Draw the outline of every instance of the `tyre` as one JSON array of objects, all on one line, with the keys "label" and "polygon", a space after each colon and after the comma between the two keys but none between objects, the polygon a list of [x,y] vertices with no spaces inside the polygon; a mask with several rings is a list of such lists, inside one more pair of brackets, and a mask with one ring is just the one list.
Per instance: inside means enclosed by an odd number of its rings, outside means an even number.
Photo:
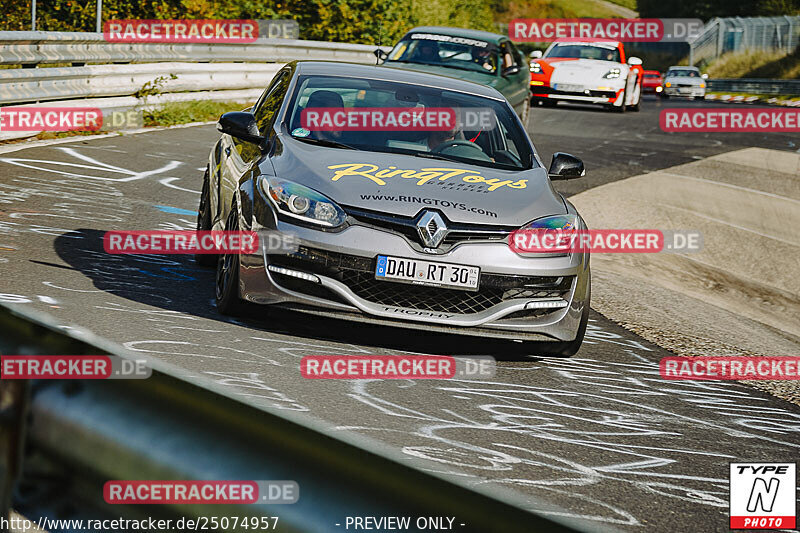
[{"label": "tyre", "polygon": [[524,127],[527,130],[529,126],[530,108],[530,99],[527,99],[524,105],[523,111],[521,117],[520,117]]},{"label": "tyre", "polygon": [[661,97],[664,99],[669,99],[669,95],[665,93],[662,93]]},{"label": "tyre", "polygon": [[692,98],[695,100],[704,100],[704,96],[696,96]]},{"label": "tyre", "polygon": [[[207,168],[203,178],[203,182],[198,210],[197,220],[196,231],[207,231],[211,230],[211,214],[209,188],[209,172]],[[216,254],[195,254],[194,257],[196,263],[201,266],[207,267],[211,267],[215,266],[217,262],[217,258]]]},{"label": "tyre", "polygon": [[641,86],[638,84],[634,90],[634,96],[635,104],[628,106],[628,109],[635,112],[640,112],[641,94]]},{"label": "tyre", "polygon": [[[215,283],[215,296],[217,308],[222,315],[236,316],[242,311],[243,303],[239,296],[239,253],[227,253],[218,255]],[[234,202],[224,230],[231,231],[238,231],[239,227],[237,206]]]}]

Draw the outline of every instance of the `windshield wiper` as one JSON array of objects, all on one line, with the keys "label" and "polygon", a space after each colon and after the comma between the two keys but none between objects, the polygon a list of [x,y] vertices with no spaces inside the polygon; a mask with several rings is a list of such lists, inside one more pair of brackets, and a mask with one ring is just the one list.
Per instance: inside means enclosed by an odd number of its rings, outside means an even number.
[{"label": "windshield wiper", "polygon": [[324,146],[345,149],[356,150],[359,148],[339,142],[327,139],[322,139],[308,138],[296,137],[292,136],[293,139],[311,144],[318,144]]},{"label": "windshield wiper", "polygon": [[462,158],[453,156],[448,156],[444,154],[427,152],[415,152],[413,155],[416,157],[445,160],[449,161],[460,162],[464,163],[466,158]]}]

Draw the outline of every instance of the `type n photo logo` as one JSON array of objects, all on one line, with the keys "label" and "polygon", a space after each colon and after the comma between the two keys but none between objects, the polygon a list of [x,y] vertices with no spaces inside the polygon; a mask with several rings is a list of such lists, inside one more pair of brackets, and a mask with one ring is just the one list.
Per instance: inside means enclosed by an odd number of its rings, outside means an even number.
[{"label": "type n photo logo", "polygon": [[794,529],[796,525],[796,465],[792,463],[730,463],[730,529]]}]

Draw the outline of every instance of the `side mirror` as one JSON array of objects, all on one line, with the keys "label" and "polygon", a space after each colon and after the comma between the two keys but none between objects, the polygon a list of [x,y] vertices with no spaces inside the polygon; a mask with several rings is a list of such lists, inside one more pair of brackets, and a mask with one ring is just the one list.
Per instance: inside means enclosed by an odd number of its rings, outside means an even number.
[{"label": "side mirror", "polygon": [[709,78],[708,74],[705,73],[701,75],[702,79],[707,79]]},{"label": "side mirror", "polygon": [[642,60],[639,58],[634,56],[630,56],[627,61],[628,65],[634,66],[637,65],[642,65]]},{"label": "side mirror", "polygon": [[373,53],[376,57],[378,63],[385,61],[388,57],[388,53],[379,48],[375,49]]},{"label": "side mirror", "polygon": [[520,72],[520,69],[518,65],[513,65],[504,69],[501,73],[502,76],[505,77],[509,76],[514,75]]},{"label": "side mirror", "polygon": [[530,58],[533,59],[538,59],[542,57],[543,56],[543,52],[540,50],[533,50],[529,55]]},{"label": "side mirror", "polygon": [[217,130],[221,132],[242,140],[263,146],[266,138],[260,134],[253,114],[248,112],[229,112],[222,115],[219,120],[217,126]]},{"label": "side mirror", "polygon": [[582,160],[572,155],[560,152],[556,152],[553,156],[548,172],[548,174],[551,180],[565,180],[578,178],[585,175],[585,169]]}]

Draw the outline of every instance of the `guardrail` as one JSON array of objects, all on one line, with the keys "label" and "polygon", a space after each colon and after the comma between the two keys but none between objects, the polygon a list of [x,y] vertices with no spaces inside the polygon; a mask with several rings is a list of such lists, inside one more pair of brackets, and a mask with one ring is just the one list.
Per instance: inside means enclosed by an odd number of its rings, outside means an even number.
[{"label": "guardrail", "polygon": [[[570,519],[554,518],[524,510],[532,508],[561,515],[562,511],[541,501],[521,500],[503,489],[466,487],[456,479],[435,475],[410,464],[417,461],[360,436],[335,432],[312,418],[242,402],[230,390],[198,377],[182,375],[180,370],[159,361],[133,354],[81,330],[65,330],[49,324],[46,316],[13,310],[0,305],[0,354],[108,354],[130,359],[146,359],[153,370],[151,378],[139,380],[38,381],[32,384],[29,407],[20,381],[0,381],[3,402],[0,432],[3,455],[3,502],[31,520],[43,516],[62,518],[196,518],[203,515],[248,517],[279,516],[278,531],[331,531],[348,516],[456,516],[459,531],[548,532],[599,530]],[[287,505],[214,505],[212,511],[202,505],[107,505],[102,497],[105,480],[242,480],[295,480],[299,486],[299,502]],[[15,488],[13,501],[9,501],[11,488]],[[7,518],[9,507],[0,510]]]},{"label": "guardrail", "polygon": [[210,64],[164,62],[160,63],[121,65],[95,65],[80,67],[21,69],[0,69],[0,104],[52,101],[56,100],[133,95],[145,85],[161,78],[156,88],[159,93],[232,90],[257,88],[264,89],[283,63],[228,63]]},{"label": "guardrail", "polygon": [[102,33],[25,31],[27,32],[0,32],[0,64],[11,65],[36,65],[76,63],[80,66],[86,63],[143,63],[185,61],[198,62],[286,62],[297,59],[315,59],[362,62],[375,62],[375,57],[371,54],[377,46],[344,43],[283,39],[260,39],[248,44],[231,44],[227,43],[207,44],[113,43],[106,42]]},{"label": "guardrail", "polygon": [[800,95],[800,80],[764,79],[708,79],[708,89],[711,91],[724,91],[748,93],[759,95],[788,95],[793,96]]},{"label": "guardrail", "polygon": [[0,105],[73,99],[132,95],[146,84],[162,77],[167,78],[158,86],[158,92],[165,93],[265,88],[272,77],[283,63],[297,59],[311,59],[374,63],[375,46],[285,39],[260,39],[250,44],[192,44],[110,43],[105,41],[102,34],[61,32],[0,32],[0,64],[10,65],[37,66],[72,64],[66,67],[0,69]]}]

